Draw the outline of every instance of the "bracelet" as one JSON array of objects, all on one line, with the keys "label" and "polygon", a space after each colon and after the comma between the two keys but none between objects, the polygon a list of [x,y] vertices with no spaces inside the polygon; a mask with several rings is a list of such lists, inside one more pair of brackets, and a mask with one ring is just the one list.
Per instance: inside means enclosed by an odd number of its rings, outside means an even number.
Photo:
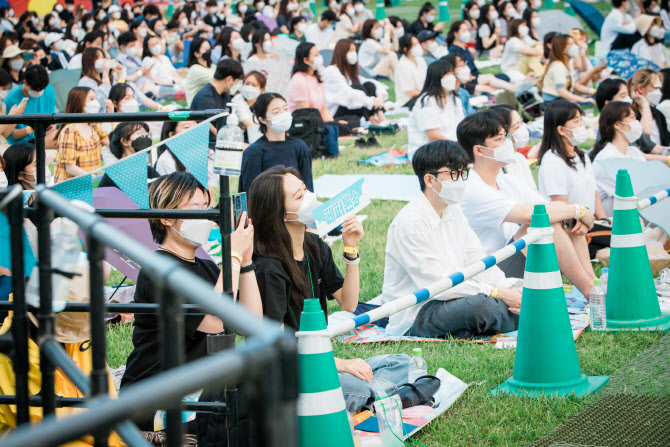
[{"label": "bracelet", "polygon": [[355,255],[359,253],[359,248],[357,247],[344,246],[343,251],[345,252],[343,253],[351,254]]},{"label": "bracelet", "polygon": [[493,287],[491,292],[490,296],[494,298],[498,298],[498,289],[497,287]]},{"label": "bracelet", "polygon": [[580,205],[580,214],[578,219],[582,219],[584,216],[586,212],[586,208],[582,205]]},{"label": "bracelet", "polygon": [[580,205],[574,204],[575,210],[574,219],[579,220],[581,212],[582,212]]},{"label": "bracelet", "polygon": [[349,259],[345,256],[343,256],[343,260],[346,265],[353,266],[358,265],[360,261],[360,255],[358,255],[358,256],[355,260],[351,260]]},{"label": "bracelet", "polygon": [[239,273],[241,270],[240,265],[234,262],[231,262],[231,265],[232,271],[237,272]]},{"label": "bracelet", "polygon": [[231,251],[231,259],[233,259],[233,258],[238,260],[240,264],[243,262],[243,256],[240,254],[234,251]]},{"label": "bracelet", "polygon": [[249,265],[244,267],[241,267],[240,272],[240,274],[245,274],[256,270],[256,266],[253,262]]}]

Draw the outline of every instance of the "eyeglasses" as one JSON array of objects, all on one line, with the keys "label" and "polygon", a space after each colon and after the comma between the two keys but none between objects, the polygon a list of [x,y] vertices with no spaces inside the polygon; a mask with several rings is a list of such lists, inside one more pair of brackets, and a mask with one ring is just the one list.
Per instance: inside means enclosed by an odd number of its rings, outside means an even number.
[{"label": "eyeglasses", "polygon": [[452,170],[438,171],[431,174],[436,177],[436,179],[439,174],[444,173],[449,173],[453,181],[457,181],[460,178],[464,179],[462,180],[467,180],[468,176],[469,176],[470,168],[464,168],[466,169],[458,170]]}]

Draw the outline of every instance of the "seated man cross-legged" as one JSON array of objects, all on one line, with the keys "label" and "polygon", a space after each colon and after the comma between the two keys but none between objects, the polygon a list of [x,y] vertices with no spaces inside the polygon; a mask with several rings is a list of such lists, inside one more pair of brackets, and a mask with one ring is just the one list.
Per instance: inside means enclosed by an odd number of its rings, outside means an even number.
[{"label": "seated man cross-legged", "polygon": [[[503,166],[514,162],[514,147],[505,130],[503,120],[493,111],[482,111],[467,117],[458,125],[457,136],[460,144],[474,162],[473,168],[467,181],[462,203],[463,211],[473,229],[480,239],[487,253],[492,253],[525,235],[529,227],[535,204],[544,203],[554,231],[553,237],[561,272],[587,297],[596,278],[591,263],[585,235],[594,224],[594,214],[581,204],[572,204],[560,201],[548,202],[536,191],[513,176],[502,171]],[[519,277],[523,275],[525,264],[525,255],[521,252],[498,265],[509,276]]]},{"label": "seated man cross-legged", "polygon": [[[422,193],[403,208],[395,218],[388,231],[382,301],[386,303],[405,296],[446,277],[483,258],[486,254],[474,231],[470,227],[459,204],[468,175],[469,160],[464,150],[455,141],[439,140],[423,145],[414,154],[411,165],[419,179]],[[443,337],[448,335],[459,338],[517,330],[521,296],[520,289],[511,287],[520,280],[506,277],[498,267],[494,266],[472,278],[436,296],[433,300],[392,315],[386,329],[387,333],[397,335],[404,334],[427,337]]]}]

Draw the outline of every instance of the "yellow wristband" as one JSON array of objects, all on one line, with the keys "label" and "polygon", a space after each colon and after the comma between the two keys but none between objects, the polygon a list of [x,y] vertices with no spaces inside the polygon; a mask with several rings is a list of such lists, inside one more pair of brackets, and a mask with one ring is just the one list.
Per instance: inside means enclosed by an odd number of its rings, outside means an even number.
[{"label": "yellow wristband", "polygon": [[354,254],[354,255],[358,254],[359,250],[359,248],[358,247],[354,247],[344,246],[344,253],[350,254]]},{"label": "yellow wristband", "polygon": [[582,219],[584,216],[586,212],[586,208],[582,205],[579,205],[581,209],[581,212],[579,216],[579,219]]},{"label": "yellow wristband", "polygon": [[241,264],[243,260],[243,256],[238,253],[234,251],[231,251],[231,259],[237,259],[240,263]]},{"label": "yellow wristband", "polygon": [[493,287],[492,291],[490,296],[494,298],[497,298],[498,296],[498,289],[497,287]]}]

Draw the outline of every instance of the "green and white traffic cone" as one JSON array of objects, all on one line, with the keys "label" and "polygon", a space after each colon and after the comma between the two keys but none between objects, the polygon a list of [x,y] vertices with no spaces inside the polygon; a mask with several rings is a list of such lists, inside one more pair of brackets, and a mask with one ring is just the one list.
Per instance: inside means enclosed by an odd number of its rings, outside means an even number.
[{"label": "green and white traffic cone", "polygon": [[637,199],[634,195],[629,173],[624,168],[617,172],[613,217],[606,305],[607,313],[606,326],[607,330],[657,330],[666,331],[670,329],[670,316],[661,312],[650,264],[642,232],[637,205]]},{"label": "green and white traffic cone", "polygon": [[390,5],[391,3],[391,7],[396,7],[401,5],[401,0],[391,0]]},{"label": "green and white traffic cone", "polygon": [[450,20],[450,16],[449,12],[448,1],[446,0],[439,0],[438,21],[441,22],[445,22]]},{"label": "green and white traffic cone", "polygon": [[512,394],[536,397],[542,395],[560,397],[564,398],[573,394],[579,397],[584,397],[602,388],[609,380],[608,376],[586,377],[581,371],[567,308],[566,301],[549,219],[544,205],[535,205],[530,231],[544,231],[548,232],[529,246],[526,264],[513,376],[501,385],[490,392],[491,395]]},{"label": "green and white traffic cone", "polygon": [[316,16],[316,9],[315,0],[309,0],[309,7],[313,16]]},{"label": "green and white traffic cone", "polygon": [[554,0],[545,0],[544,3],[544,7],[543,9],[547,10],[554,9],[555,7],[555,5]]},{"label": "green and white traffic cone", "polygon": [[564,3],[564,12],[569,15],[574,17],[576,14],[571,4],[566,1]]},{"label": "green and white traffic cone", "polygon": [[375,19],[378,20],[382,20],[386,18],[385,9],[385,5],[384,0],[377,0],[376,7]]},{"label": "green and white traffic cone", "polygon": [[300,447],[353,447],[354,443],[332,349],[330,338],[326,332],[327,328],[326,320],[318,299],[307,299],[304,304],[298,337],[299,396],[297,405]]}]

